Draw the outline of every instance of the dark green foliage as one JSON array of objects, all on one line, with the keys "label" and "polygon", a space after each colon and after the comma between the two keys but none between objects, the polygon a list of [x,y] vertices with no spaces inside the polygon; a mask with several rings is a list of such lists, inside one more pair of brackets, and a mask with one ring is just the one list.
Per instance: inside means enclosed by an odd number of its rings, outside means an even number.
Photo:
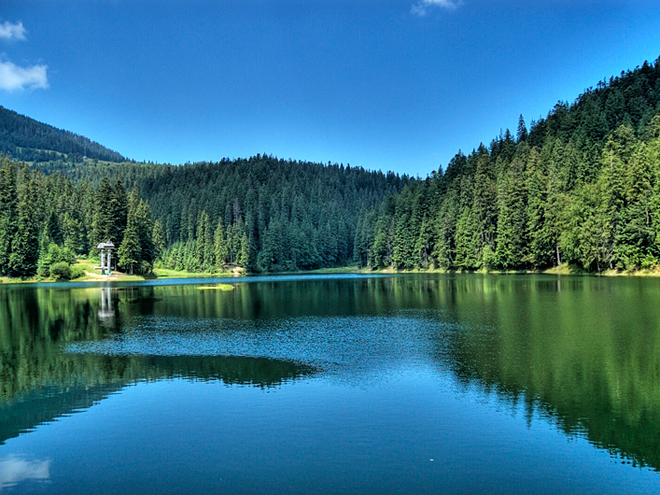
[{"label": "dark green foliage", "polygon": [[18,226],[18,207],[17,176],[17,169],[16,165],[5,157],[0,156],[0,275],[9,275],[9,260],[12,250],[12,242],[16,234]]},{"label": "dark green foliage", "polygon": [[[176,166],[133,163],[101,163],[97,160],[120,162],[122,157],[93,146],[88,140],[38,123],[7,110],[0,109],[0,126],[5,125],[5,132],[0,131],[0,149],[25,159],[35,161],[42,172],[55,177],[60,172],[75,182],[62,183],[68,188],[67,194],[56,198],[57,187],[53,185],[44,194],[52,208],[41,212],[49,217],[45,243],[65,244],[77,253],[95,255],[97,244],[109,240],[120,246],[128,226],[128,209],[125,189],[135,189],[149,206],[158,227],[150,235],[159,237],[142,247],[149,256],[138,256],[151,263],[158,257],[165,266],[197,271],[206,271],[239,265],[250,271],[305,269],[345,265],[353,261],[356,223],[359,211],[374,206],[387,194],[399,191],[409,180],[391,173],[369,172],[357,167],[282,160],[265,155],[244,159]],[[18,225],[18,202],[8,189],[6,205],[0,205],[0,222],[7,222],[7,238],[13,238]],[[3,249],[0,236],[0,267],[9,265],[1,261],[3,256],[11,251],[10,245]],[[218,238],[216,230],[221,221],[222,225]],[[37,150],[51,150],[42,156]],[[114,187],[108,177],[116,177]]]},{"label": "dark green foliage", "polygon": [[588,271],[598,272],[608,268],[630,270],[657,267],[660,262],[660,93],[660,59],[653,66],[648,63],[587,91],[572,104],[559,102],[545,118],[531,124],[529,131],[520,115],[516,140],[509,131],[501,132],[488,149],[482,144],[468,156],[458,153],[443,172],[434,173],[423,183],[414,180],[398,195],[361,214],[355,239],[357,260],[364,266],[406,268],[438,266],[449,269],[543,269],[566,262]]},{"label": "dark green foliage", "polygon": [[519,118],[518,128],[517,135],[517,140],[520,144],[521,141],[525,141],[528,135],[528,133],[524,120],[522,113]]},{"label": "dark green foliage", "polygon": [[[90,240],[90,253],[94,253],[98,244],[102,242],[110,241],[114,242],[118,240],[112,236],[116,232],[113,222],[114,220],[111,208],[111,201],[114,195],[108,178],[104,176],[99,187],[94,196],[94,212],[92,222],[92,228]],[[117,241],[116,245],[120,245]]]},{"label": "dark green foliage", "polygon": [[58,217],[54,209],[51,209],[47,220],[46,227],[46,235],[48,239],[57,245],[63,245],[63,234]]},{"label": "dark green foliage", "polygon": [[[107,179],[103,180],[99,189],[95,191],[86,181],[76,185],[69,179],[60,174],[46,175],[0,156],[0,275],[25,278],[36,275],[43,277],[74,278],[83,274],[82,270],[70,267],[75,261],[76,255],[89,253],[96,255],[96,241],[123,239],[126,227],[122,227],[122,211],[127,200],[120,181],[111,188]],[[147,205],[134,193],[133,197],[140,255],[138,262],[140,272],[151,271],[156,251],[152,235],[159,232],[152,223]],[[94,242],[91,250],[88,238]]]},{"label": "dark green foliage", "polygon": [[122,164],[101,167],[85,166],[65,171],[73,177],[99,184],[99,190],[91,245],[101,241],[108,215],[98,208],[106,199],[109,182],[98,174],[112,174],[120,177],[127,187],[136,189],[148,204],[154,218],[162,227],[164,244],[161,248],[160,262],[163,266],[191,271],[210,271],[239,266],[251,271],[276,271],[341,266],[352,262],[355,254],[354,241],[359,210],[373,207],[387,194],[398,191],[408,182],[408,178],[379,172],[368,172],[360,168],[281,160],[263,154],[246,160],[223,160],[217,163],[198,163],[178,167],[166,165]]},{"label": "dark green foliage", "polygon": [[[354,244],[358,212],[373,207],[386,195],[400,191],[409,179],[391,173],[369,172],[357,167],[282,160],[265,155],[258,155],[253,158],[176,166],[132,163],[102,163],[88,160],[78,163],[59,158],[38,164],[35,195],[28,194],[28,182],[18,174],[16,164],[5,158],[0,165],[0,274],[27,276],[36,272],[46,276],[52,263],[47,252],[51,243],[76,253],[97,256],[96,245],[109,240],[116,244],[120,267],[138,273],[150,271],[157,258],[163,266],[191,271],[210,271],[239,266],[249,271],[275,271],[340,266],[353,262],[356,251]],[[35,136],[50,130],[10,113],[10,120],[19,117]],[[0,133],[0,144],[13,142],[11,136]],[[126,189],[134,191],[142,200],[127,198]],[[420,240],[423,253],[430,245]],[[68,152],[52,145],[59,153]],[[370,256],[364,251],[364,262]]]},{"label": "dark green foliage", "polygon": [[153,247],[154,251],[153,254],[154,260],[160,259],[166,247],[163,229],[161,224],[157,219],[154,224],[152,235]]},{"label": "dark green foliage", "polygon": [[121,181],[118,178],[112,187],[108,178],[104,177],[101,181],[99,188],[94,195],[93,204],[93,213],[91,222],[92,226],[89,245],[90,254],[96,254],[96,246],[102,242],[111,241],[117,246],[121,245],[123,238],[124,232],[127,226],[128,206],[128,200],[125,190]]},{"label": "dark green foliage", "polygon": [[142,254],[136,222],[131,218],[124,235],[124,239],[117,252],[119,265],[125,269],[131,274],[140,269]]},{"label": "dark green foliage", "polygon": [[128,208],[128,199],[121,180],[117,178],[115,183],[109,196],[109,201],[107,205],[107,209],[111,226],[108,233],[108,239],[112,239],[116,245],[120,245],[123,239],[123,233],[127,226]]},{"label": "dark green foliage", "polygon": [[[544,269],[566,262],[589,271],[652,268],[660,262],[660,59],[589,89],[572,103],[558,102],[546,117],[527,125],[520,115],[516,136],[506,129],[487,146],[481,144],[467,156],[459,151],[446,167],[422,181],[358,168],[282,160],[265,155],[244,159],[176,166],[129,162],[104,164],[90,159],[78,164],[58,156],[38,165],[39,172],[22,169],[6,158],[0,160],[0,275],[27,276],[47,270],[51,243],[76,254],[96,254],[96,244],[110,239],[118,246],[119,265],[131,272],[148,273],[157,259],[163,266],[191,271],[211,271],[241,267],[249,271],[274,271],[341,266],[356,262],[363,267],[409,269],[440,267],[451,269]],[[0,134],[0,145],[16,146],[16,131]],[[59,147],[47,148],[62,153],[73,153]],[[34,136],[51,135],[43,129]],[[10,124],[18,117],[8,114]]]},{"label": "dark green foliage", "polygon": [[19,189],[18,215],[17,230],[11,242],[11,253],[9,259],[9,275],[17,277],[29,277],[35,275],[37,271],[39,252],[40,211],[39,204],[40,196],[38,176],[33,176],[26,166],[22,171],[23,181]]},{"label": "dark green foliage", "polygon": [[50,275],[57,280],[62,279],[68,280],[72,278],[72,273],[71,266],[64,262],[57,262],[50,267]]},{"label": "dark green foliage", "polygon": [[525,178],[522,166],[519,161],[514,161],[510,169],[502,173],[498,185],[498,210],[496,240],[496,247],[494,259],[494,265],[498,267],[522,266],[528,244],[526,228],[527,227]]},{"label": "dark green foliage", "polygon": [[67,247],[61,248],[56,244],[51,242],[46,248],[42,249],[39,255],[38,268],[38,275],[42,277],[47,277],[52,274],[52,266],[59,263],[64,263],[68,265],[74,264],[76,260],[75,254]]},{"label": "dark green foliage", "polygon": [[36,162],[45,162],[57,160],[63,160],[73,163],[82,161],[83,157],[93,159],[115,162],[119,162],[125,160],[120,154],[110,150],[82,136],[41,123],[0,106],[0,153],[4,154],[23,161]]},{"label": "dark green foliage", "polygon": [[131,274],[138,273],[151,273],[155,259],[156,249],[152,238],[154,226],[148,206],[143,200],[139,199],[134,189],[128,200],[128,208],[127,225],[122,237],[123,239],[117,251],[118,261],[119,266],[123,268]]}]

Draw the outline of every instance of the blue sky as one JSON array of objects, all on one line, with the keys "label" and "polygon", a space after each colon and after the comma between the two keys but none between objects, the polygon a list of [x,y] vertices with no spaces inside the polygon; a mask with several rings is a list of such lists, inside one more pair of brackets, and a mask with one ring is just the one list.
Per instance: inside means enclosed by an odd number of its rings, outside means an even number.
[{"label": "blue sky", "polygon": [[130,0],[62,1],[2,0],[0,5],[0,104],[29,117],[86,136],[133,159],[177,163],[245,157],[265,152],[283,158],[347,164],[423,176],[446,164],[459,149],[469,152],[482,141],[487,144],[504,128],[516,129],[520,113],[527,122],[546,115],[558,100],[573,101],[586,87],[660,56],[660,1],[377,0],[228,0],[202,1]]}]

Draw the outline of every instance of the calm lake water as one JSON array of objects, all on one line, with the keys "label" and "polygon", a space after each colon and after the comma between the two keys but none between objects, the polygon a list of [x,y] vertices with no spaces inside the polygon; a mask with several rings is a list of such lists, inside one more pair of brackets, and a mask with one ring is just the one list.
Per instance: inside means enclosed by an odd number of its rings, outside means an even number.
[{"label": "calm lake water", "polygon": [[[86,284],[0,285],[0,493],[341,493],[538,492],[647,493],[660,491],[660,279],[458,275],[354,276],[350,275],[171,281],[97,286]],[[220,283],[233,284],[231,292],[208,287]]]}]

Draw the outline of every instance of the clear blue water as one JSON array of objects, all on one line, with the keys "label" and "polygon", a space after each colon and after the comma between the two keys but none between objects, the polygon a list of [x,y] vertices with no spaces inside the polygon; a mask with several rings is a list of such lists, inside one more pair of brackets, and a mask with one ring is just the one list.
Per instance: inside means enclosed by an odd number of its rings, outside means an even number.
[{"label": "clear blue water", "polygon": [[[660,282],[652,279],[558,278],[541,276],[413,275],[385,277],[337,276],[236,279],[101,286],[78,285],[0,286],[0,491],[10,493],[477,493],[488,492],[521,493],[647,493],[660,491]],[[200,290],[216,283],[232,283],[235,290]]]}]

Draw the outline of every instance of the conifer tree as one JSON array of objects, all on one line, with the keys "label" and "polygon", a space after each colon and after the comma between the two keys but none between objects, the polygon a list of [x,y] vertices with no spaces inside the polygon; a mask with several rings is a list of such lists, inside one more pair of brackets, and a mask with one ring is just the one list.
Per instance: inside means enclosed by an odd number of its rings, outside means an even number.
[{"label": "conifer tree", "polygon": [[495,240],[497,220],[497,193],[494,173],[488,151],[482,144],[477,153],[477,168],[475,173],[473,202],[470,214],[470,218],[473,223],[469,228],[473,236],[471,242],[474,246],[474,255],[476,255],[476,268],[487,267],[493,262],[492,254],[495,250]]},{"label": "conifer tree", "polygon": [[112,236],[115,234],[113,212],[110,206],[114,193],[107,177],[104,177],[101,181],[100,187],[96,192],[94,196],[92,227],[90,238],[90,247],[93,254],[96,254],[95,249],[98,244],[109,240],[114,242],[118,240]]},{"label": "conifer tree", "polygon": [[16,234],[18,227],[18,206],[17,183],[17,173],[15,163],[5,157],[0,156],[0,261],[0,275],[8,275],[10,271],[9,261],[12,248],[12,242]]},{"label": "conifer tree", "polygon": [[538,153],[535,148],[530,154],[527,171],[528,183],[528,190],[526,210],[527,224],[526,228],[529,238],[529,248],[527,260],[533,268],[540,269],[552,266],[555,253],[555,243],[551,235],[548,193],[548,180],[541,165]]},{"label": "conifer tree", "polygon": [[59,220],[54,208],[51,208],[46,223],[45,233],[49,240],[59,246],[63,246],[63,235]]},{"label": "conifer tree", "polygon": [[520,143],[526,140],[528,134],[524,119],[522,113],[519,117],[517,133],[517,139],[518,143]]},{"label": "conifer tree", "polygon": [[436,241],[433,252],[433,256],[437,261],[439,266],[447,269],[455,267],[456,249],[455,238],[459,207],[458,194],[455,188],[451,188],[447,192],[441,205],[437,213],[434,223],[436,230]]},{"label": "conifer tree", "polygon": [[228,252],[224,229],[223,224],[222,217],[219,217],[217,225],[214,234],[214,263],[217,269],[221,269],[227,261]]},{"label": "conifer tree", "polygon": [[118,264],[126,270],[132,275],[135,271],[139,270],[142,259],[142,251],[140,243],[140,237],[138,231],[138,222],[135,213],[129,212],[126,229],[124,233],[124,238],[117,252],[118,256]]},{"label": "conifer tree", "polygon": [[458,220],[456,225],[455,244],[455,264],[457,268],[468,269],[475,269],[479,267],[478,261],[477,246],[474,239],[477,237],[475,228],[476,224],[473,219],[473,214],[470,207],[464,207]]},{"label": "conifer tree", "polygon": [[121,181],[118,177],[109,195],[109,202],[106,206],[108,209],[108,214],[111,222],[111,226],[108,233],[109,237],[116,245],[120,245],[123,239],[124,231],[127,225],[128,205],[128,198]]},{"label": "conifer tree", "polygon": [[155,220],[152,235],[153,242],[154,248],[154,260],[158,260],[162,257],[166,247],[164,233],[162,225],[159,220]]},{"label": "conifer tree", "polygon": [[528,222],[526,211],[527,206],[525,202],[527,195],[525,180],[526,179],[521,161],[515,159],[509,168],[501,174],[498,184],[498,206],[495,263],[502,268],[521,268],[528,257],[527,252],[529,242],[526,229]]},{"label": "conifer tree", "polygon": [[149,209],[145,202],[138,198],[137,191],[133,189],[128,198],[128,209],[127,224],[122,242],[117,252],[119,265],[125,269],[131,274],[138,273],[147,273],[152,270],[155,257],[155,249],[152,236],[154,229],[154,225],[151,219]]},{"label": "conifer tree", "polygon": [[19,189],[18,215],[17,230],[12,242],[9,264],[9,272],[11,276],[28,277],[34,275],[37,271],[39,252],[39,229],[38,220],[39,187],[37,179],[25,166],[22,172],[24,182]]},{"label": "conifer tree", "polygon": [[210,246],[210,221],[208,215],[205,210],[202,210],[197,221],[196,236],[197,271],[205,271],[209,269],[212,260],[206,258],[207,248],[207,242]]},{"label": "conifer tree", "polygon": [[140,198],[136,211],[136,219],[139,241],[141,245],[141,265],[140,269],[142,273],[148,273],[152,271],[155,258],[155,250],[152,236],[154,225],[148,204]]},{"label": "conifer tree", "polygon": [[86,235],[82,221],[72,212],[66,211],[63,218],[62,225],[63,238],[64,240],[63,244],[75,253],[83,253],[87,252],[85,239]]}]

